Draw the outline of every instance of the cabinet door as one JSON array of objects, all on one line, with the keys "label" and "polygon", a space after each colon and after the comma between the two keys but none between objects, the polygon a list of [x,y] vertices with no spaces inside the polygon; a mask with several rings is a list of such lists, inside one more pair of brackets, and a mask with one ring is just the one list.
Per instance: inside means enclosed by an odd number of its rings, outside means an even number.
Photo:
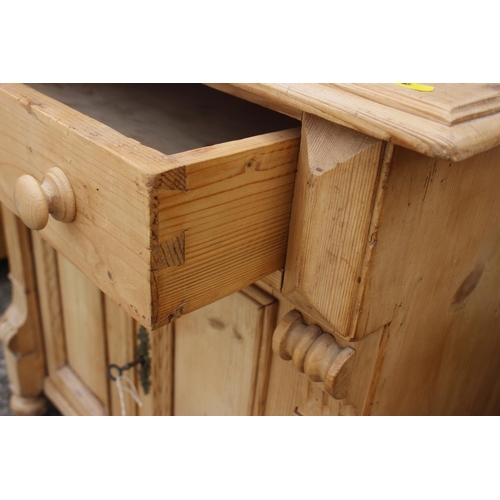
[{"label": "cabinet door", "polygon": [[75,267],[45,242],[36,232],[32,232],[33,249],[48,371],[48,375],[43,389],[63,413],[81,415],[105,415],[109,413],[108,388],[106,372],[105,319],[103,296],[100,291]]},{"label": "cabinet door", "polygon": [[45,393],[65,415],[121,415],[124,409],[126,416],[143,415],[171,415],[171,327],[167,326],[147,334],[151,357],[150,390],[145,395],[137,368],[123,372],[137,388],[142,406],[138,406],[129,393],[123,392],[123,409],[116,384],[107,378],[107,368],[109,364],[124,365],[136,359],[138,333],[141,327],[129,314],[104,294],[72,264],[41,238],[38,233],[32,232],[34,258],[36,269],[48,373],[44,386]]},{"label": "cabinet door", "polygon": [[271,339],[276,320],[277,304],[275,298],[253,285],[239,292],[176,320],[175,325],[174,412],[177,415],[248,415],[264,413],[271,351]]}]

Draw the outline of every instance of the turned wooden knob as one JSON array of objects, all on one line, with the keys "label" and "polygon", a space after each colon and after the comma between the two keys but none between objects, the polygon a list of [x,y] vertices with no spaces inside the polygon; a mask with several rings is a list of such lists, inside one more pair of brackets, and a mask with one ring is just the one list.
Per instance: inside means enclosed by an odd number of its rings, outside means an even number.
[{"label": "turned wooden knob", "polygon": [[293,364],[313,382],[323,382],[325,391],[336,399],[342,399],[346,396],[353,365],[355,351],[349,347],[343,348],[339,346],[331,334],[323,332],[319,326],[305,324],[301,314],[296,311],[290,311],[282,319],[277,326],[273,335],[273,351],[285,360],[292,360]]},{"label": "turned wooden knob", "polygon": [[14,202],[17,213],[25,225],[34,230],[42,230],[48,223],[49,213],[56,220],[67,223],[71,222],[75,219],[76,213],[76,204],[74,194],[69,181],[63,171],[56,167],[49,170],[43,177],[41,184],[33,177],[29,175],[24,175],[18,178],[15,184],[14,193]]}]

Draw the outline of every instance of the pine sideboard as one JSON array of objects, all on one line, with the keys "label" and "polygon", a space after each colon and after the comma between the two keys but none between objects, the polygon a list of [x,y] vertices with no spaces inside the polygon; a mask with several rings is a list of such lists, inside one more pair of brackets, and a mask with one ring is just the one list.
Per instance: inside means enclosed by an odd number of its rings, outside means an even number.
[{"label": "pine sideboard", "polygon": [[[12,394],[11,407],[16,415],[44,414],[47,398],[65,415],[496,415],[500,414],[500,84],[168,84],[164,85],[0,84],[0,194],[13,300],[1,319],[0,328]],[[138,392],[139,405],[129,392],[118,392],[119,366]]]}]

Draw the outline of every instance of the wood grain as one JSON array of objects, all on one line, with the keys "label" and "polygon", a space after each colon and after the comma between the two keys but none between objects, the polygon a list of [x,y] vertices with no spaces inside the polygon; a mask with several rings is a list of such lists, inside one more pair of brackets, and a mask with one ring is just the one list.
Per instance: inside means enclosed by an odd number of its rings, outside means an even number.
[{"label": "wood grain", "polygon": [[18,85],[0,86],[0,142],[2,146],[0,190],[0,198],[13,210],[12,192],[16,179],[26,173],[40,180],[49,169],[56,166],[65,172],[74,191],[77,203],[77,214],[74,222],[66,224],[51,220],[41,234],[55,249],[61,252],[112,298],[130,311],[132,304],[139,309],[147,310],[149,301],[149,256],[147,250],[149,243],[149,200],[144,178],[167,157],[158,152],[144,148],[109,128],[26,86]]},{"label": "wood grain", "polygon": [[277,300],[279,305],[278,316],[278,322],[293,308],[298,309],[308,324],[318,324],[322,330],[329,331],[341,348],[350,347],[356,350],[351,378],[346,398],[342,400],[335,399],[325,392],[321,384],[312,382],[292,364],[281,359],[278,354],[273,353],[270,367],[268,388],[265,409],[265,415],[288,416],[324,416],[355,415],[362,414],[370,384],[378,351],[378,344],[380,340],[379,331],[361,342],[349,341],[329,329],[325,322],[319,322],[305,311],[301,310],[293,303],[283,296],[279,290],[269,287],[269,291]]},{"label": "wood grain", "polygon": [[371,414],[437,414],[500,414],[500,388],[497,382],[500,365],[500,261],[498,249],[500,244],[500,216],[498,198],[500,147],[459,163],[433,159],[396,147],[381,214],[379,230],[356,334],[360,338],[384,327],[386,339],[376,369],[377,375],[369,402]]},{"label": "wood grain", "polygon": [[0,259],[6,258],[7,254],[7,252],[4,233],[3,227],[2,208],[1,203],[0,206]]},{"label": "wood grain", "polygon": [[307,377],[274,354],[272,358],[265,414],[270,415],[306,415],[310,416],[331,415],[353,416],[370,414],[371,409],[372,393],[377,384],[381,366],[386,351],[388,332],[384,327],[360,341],[348,341],[337,333],[330,330],[325,321],[318,321],[306,312],[300,309],[282,295],[278,287],[273,287],[267,284],[269,280],[265,279],[259,282],[259,286],[263,288],[275,297],[279,304],[278,317],[280,322],[292,307],[299,311],[308,324],[318,324],[322,330],[328,331],[342,348],[351,347],[356,351],[352,373],[346,397],[341,401],[335,399],[328,395],[320,385],[308,381]]},{"label": "wood grain", "polygon": [[[0,339],[3,343],[6,364],[10,387],[13,394],[22,398],[36,399],[41,395],[43,380],[45,375],[44,356],[40,315],[36,293],[36,280],[31,251],[31,243],[30,232],[11,211],[3,207],[3,214],[4,230],[9,258],[9,276],[12,286],[12,298],[9,306],[0,320]],[[39,405],[35,404],[33,408],[34,412]]]},{"label": "wood grain", "polygon": [[62,415],[67,416],[79,416],[79,413],[71,405],[65,398],[58,389],[50,377],[44,380],[44,392],[50,400],[56,407]]},{"label": "wood grain", "polygon": [[257,336],[256,351],[254,357],[254,364],[252,376],[253,383],[252,394],[251,415],[258,416],[264,415],[267,398],[272,354],[272,337],[276,324],[279,304],[272,295],[268,293],[258,285],[254,284],[245,288],[239,292],[260,304],[261,315],[261,323],[257,331]]},{"label": "wood grain", "polygon": [[64,414],[84,416],[103,416],[109,414],[101,402],[81,379],[67,364],[56,373],[45,379],[44,390],[49,397],[54,396],[53,402]]},{"label": "wood grain", "polygon": [[[76,197],[77,215],[72,224],[62,224],[51,220],[41,233],[43,238],[75,265],[105,293],[143,325],[154,328],[160,327],[181,313],[185,313],[231,293],[278,269],[283,267],[300,131],[282,131],[201,147],[199,139],[197,149],[166,155],[116,131],[109,127],[29,87],[21,85],[0,85],[0,142],[3,152],[1,160],[0,199],[13,210],[12,190],[17,178],[26,173],[39,180],[55,165],[66,173]],[[113,127],[118,121],[134,122],[134,117],[138,119],[137,130],[154,109],[150,103],[147,114],[142,116],[134,87],[129,88],[129,106],[109,106],[106,113],[114,112]],[[88,96],[81,90],[75,104],[89,114],[103,103],[107,94],[98,96],[95,88]],[[269,124],[259,121],[260,112],[247,117],[252,126],[238,128],[266,131]],[[222,114],[217,124],[203,129],[232,128]],[[66,87],[62,86],[61,95],[55,92],[54,96],[64,98]],[[165,132],[161,139],[168,145],[169,134]],[[163,114],[156,122],[165,123]]]},{"label": "wood grain", "polygon": [[276,290],[281,291],[283,280],[283,270],[278,270],[263,278],[257,284],[261,286],[264,284],[264,290],[268,286]]},{"label": "wood grain", "polygon": [[500,88],[498,84],[435,84],[435,91],[423,94],[392,84],[291,84],[268,83],[264,84],[239,84],[218,84],[216,88],[274,109],[280,109],[296,116],[301,112],[315,115],[373,137],[434,157],[460,161],[500,145]]},{"label": "wood grain", "polygon": [[151,385],[149,393],[145,394],[139,380],[136,369],[136,385],[142,405],[138,410],[138,414],[142,416],[170,416],[173,414],[174,384],[174,332],[175,324],[172,323],[161,328],[149,332],[151,365]]},{"label": "wood grain", "polygon": [[255,287],[250,287],[243,292],[239,292],[177,320],[175,324],[176,333],[175,348],[175,399],[174,406],[176,415],[249,415],[262,412],[267,388],[267,378],[271,346],[271,334],[274,329],[276,306],[274,298]]},{"label": "wood grain", "polygon": [[284,266],[285,256],[298,150],[298,131],[291,130],[213,147],[210,152],[189,152],[175,156],[178,162],[186,165],[186,189],[172,189],[158,177],[155,181],[154,199],[157,206],[152,224],[153,240],[161,244],[183,235],[182,244],[171,243],[171,247],[184,248],[185,254],[178,264],[155,268],[157,258],[153,261],[152,281],[154,285],[152,325],[163,325],[179,315],[188,313],[238,290]]},{"label": "wood grain", "polygon": [[420,92],[388,83],[378,84],[373,83],[367,84],[358,84],[354,83],[344,84],[334,83],[329,86],[344,90],[368,100],[382,104],[388,107],[406,112],[450,126],[500,112],[500,84],[477,83],[473,84],[447,83],[427,84],[434,87],[433,92]]},{"label": "wood grain", "polygon": [[318,320],[328,322],[330,328],[345,336],[350,336],[350,325],[357,313],[357,305],[365,284],[364,276],[366,265],[376,241],[376,229],[372,221],[377,205],[376,201],[384,171],[384,145],[379,141],[311,115],[305,115],[303,122],[302,140],[296,184],[283,286],[283,294]]},{"label": "wood grain", "polygon": [[103,407],[108,408],[108,387],[106,373],[105,321],[102,295],[98,288],[64,257],[58,253],[58,260],[59,278],[68,364],[75,373],[97,398]]},{"label": "wood grain", "polygon": [[[122,309],[106,296],[104,296],[105,320],[106,346],[107,359],[106,364],[114,364],[122,366],[136,359],[135,327],[135,321]],[[107,379],[110,402],[110,414],[116,416],[121,416],[121,406],[118,391],[115,383]],[[137,406],[131,395],[126,392],[123,393],[126,416],[133,416],[137,414]],[[134,370],[125,373],[135,384]],[[100,377],[106,377],[102,373]]]},{"label": "wood grain", "polygon": [[67,363],[66,344],[64,330],[58,269],[57,262],[57,253],[49,244],[42,239],[38,232],[32,230],[31,234],[33,245],[33,255],[35,266],[37,282],[37,295],[40,308],[47,369],[49,376],[55,373]]},{"label": "wood grain", "polygon": [[273,351],[286,361],[292,361],[294,366],[312,382],[322,382],[325,392],[336,399],[342,399],[346,397],[350,381],[355,358],[355,350],[350,347],[343,348],[337,344],[333,336],[323,331],[318,325],[305,323],[301,314],[295,310],[291,310],[279,322],[273,334]]},{"label": "wood grain", "polygon": [[73,222],[76,215],[76,206],[74,194],[69,181],[64,173],[61,169],[54,167],[47,172],[42,179],[41,183],[31,175],[23,175],[16,180],[13,196],[17,214],[29,228],[36,230],[41,230],[48,224],[49,214],[55,219],[62,222],[69,223]]}]

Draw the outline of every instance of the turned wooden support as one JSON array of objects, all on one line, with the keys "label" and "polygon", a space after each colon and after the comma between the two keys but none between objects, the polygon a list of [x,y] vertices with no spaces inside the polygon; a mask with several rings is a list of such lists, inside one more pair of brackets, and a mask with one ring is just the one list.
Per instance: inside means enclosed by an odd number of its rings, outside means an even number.
[{"label": "turned wooden support", "polygon": [[18,395],[13,394],[10,399],[10,406],[12,413],[16,416],[39,416],[44,415],[47,411],[47,407],[48,407],[46,398],[42,396],[32,398],[22,397]]},{"label": "turned wooden support", "polygon": [[339,346],[331,334],[323,332],[319,326],[305,324],[301,314],[296,311],[290,311],[280,321],[273,335],[273,350],[284,360],[292,360],[293,364],[313,382],[323,382],[325,391],[336,399],[342,399],[346,396],[354,359],[355,351],[349,347],[343,348]]},{"label": "turned wooden support", "polygon": [[31,232],[11,211],[3,207],[4,226],[9,259],[10,272],[9,276],[12,286],[12,296],[11,303],[0,319],[0,340],[3,344],[5,360],[11,393],[11,409],[15,415],[35,415],[44,414],[46,403],[42,395],[45,375],[45,367],[39,306],[36,294],[36,281],[31,252]]},{"label": "turned wooden support", "polygon": [[40,184],[37,179],[29,175],[23,175],[17,179],[14,189],[14,203],[19,216],[26,226],[34,230],[41,230],[48,224],[49,214],[54,218],[59,221],[67,223],[71,222],[75,219],[76,213],[76,206],[75,197],[69,181],[63,171],[56,167],[49,170],[44,176]]}]

